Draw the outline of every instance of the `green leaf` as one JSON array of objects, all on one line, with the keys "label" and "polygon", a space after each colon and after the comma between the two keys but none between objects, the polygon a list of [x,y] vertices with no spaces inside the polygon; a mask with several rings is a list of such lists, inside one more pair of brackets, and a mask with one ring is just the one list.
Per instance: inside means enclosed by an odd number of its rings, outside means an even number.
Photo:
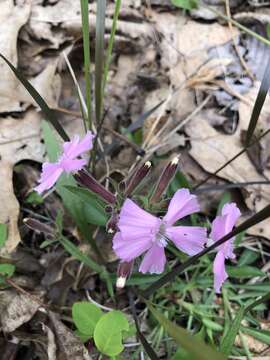
[{"label": "green leaf", "polygon": [[197,0],[171,0],[172,4],[176,6],[187,10],[191,10],[195,8],[197,8],[198,5]]},{"label": "green leaf", "polygon": [[150,304],[150,302],[146,301],[148,307],[157,320],[164,328],[168,333],[176,342],[179,345],[184,348],[184,350],[188,351],[192,359],[197,360],[223,360],[227,359],[223,355],[204,343],[203,341],[192,335],[187,331],[183,328],[173,323],[165,317]]},{"label": "green leaf", "polygon": [[102,114],[103,100],[103,81],[104,59],[104,53],[105,27],[106,5],[106,0],[99,0],[97,3],[96,27],[96,31],[95,54],[95,101],[96,123],[100,124]]},{"label": "green leaf", "polygon": [[75,335],[79,337],[83,343],[85,343],[90,340],[92,336],[87,335],[82,333],[77,329],[74,331]]},{"label": "green leaf", "polygon": [[235,341],[235,339],[239,331],[241,324],[241,322],[244,316],[245,310],[244,308],[240,308],[240,309],[234,319],[222,342],[220,346],[220,351],[222,352],[227,356],[231,355],[230,354]]},{"label": "green leaf", "polygon": [[7,224],[2,224],[4,223],[0,224],[0,248],[2,248],[5,244],[7,237],[8,232],[8,228]]},{"label": "green leaf", "polygon": [[223,330],[223,326],[218,323],[211,320],[207,318],[203,318],[202,321],[203,324],[209,329],[213,331],[218,331],[218,332]]},{"label": "green leaf", "polygon": [[32,191],[27,197],[25,201],[26,203],[34,205],[39,205],[43,203],[43,197],[35,191]]},{"label": "green leaf", "polygon": [[252,277],[261,276],[265,275],[264,272],[259,269],[255,267],[249,266],[226,266],[226,270],[227,270],[229,276],[235,278],[247,278]]},{"label": "green leaf", "polygon": [[260,341],[268,345],[270,345],[270,331],[266,330],[261,330],[244,327],[241,327],[241,331],[246,334],[247,334]]},{"label": "green leaf", "polygon": [[89,7],[88,0],[80,0],[81,6],[82,27],[83,37],[83,43],[84,63],[85,81],[86,103],[87,108],[88,126],[90,130],[91,128],[91,112],[92,114],[91,104],[92,100],[91,99],[91,87],[90,56],[90,52],[89,29]]},{"label": "green leaf", "polygon": [[93,260],[89,257],[80,251],[80,249],[69,240],[63,236],[59,239],[59,241],[68,253],[72,255],[72,256],[86,265],[90,268],[98,273],[102,273],[104,272],[104,268],[98,264]]},{"label": "green leaf", "polygon": [[111,356],[115,356],[122,352],[124,348],[122,342],[122,331],[129,331],[129,326],[128,321],[124,314],[120,311],[111,311],[101,317],[96,326],[94,332],[94,338],[95,344],[100,352],[106,355]]},{"label": "green leaf", "polygon": [[268,39],[270,39],[270,23],[268,23],[266,27],[266,30]]},{"label": "green leaf", "polygon": [[56,112],[48,106],[44,99],[41,96],[37,91],[31,84],[22,74],[22,73],[13,66],[5,57],[5,56],[0,53],[0,57],[4,60],[17,78],[22,84],[36,102],[40,107],[44,114],[46,119],[47,120],[51,123],[62,138],[63,140],[68,141],[69,141],[69,137],[66,133],[64,129],[57,119]]},{"label": "green leaf", "polygon": [[43,121],[42,120],[41,126],[43,139],[44,139],[46,151],[50,162],[56,162],[60,153],[60,143],[56,137],[54,132],[53,132],[51,127],[47,122]]},{"label": "green leaf", "polygon": [[260,115],[268,92],[270,87],[270,58],[269,58],[260,87],[253,109],[246,136],[246,144],[249,145],[252,139],[253,134],[255,130]]},{"label": "green leaf", "polygon": [[73,194],[84,203],[85,203],[86,208],[85,208],[87,219],[89,222],[96,225],[105,226],[108,219],[107,215],[104,209],[105,208],[105,204],[101,205],[102,203],[96,195],[87,189],[77,187],[73,186],[65,186],[65,187],[69,192]]},{"label": "green leaf", "polygon": [[87,335],[90,337],[92,337],[94,333],[94,330],[99,320],[102,316],[103,314],[100,308],[95,305],[88,302],[79,302],[72,305],[72,317],[75,324],[77,328],[82,334]]},{"label": "green leaf", "polygon": [[10,277],[14,274],[15,270],[15,266],[12,264],[0,264],[0,275],[3,277]]},{"label": "green leaf", "polygon": [[245,249],[242,254],[240,258],[238,260],[237,266],[249,265],[255,262],[260,256],[261,255],[257,252],[247,249]]},{"label": "green leaf", "polygon": [[221,199],[218,206],[217,215],[220,215],[223,207],[225,204],[230,202],[231,200],[231,194],[229,192],[225,192],[221,198]]}]

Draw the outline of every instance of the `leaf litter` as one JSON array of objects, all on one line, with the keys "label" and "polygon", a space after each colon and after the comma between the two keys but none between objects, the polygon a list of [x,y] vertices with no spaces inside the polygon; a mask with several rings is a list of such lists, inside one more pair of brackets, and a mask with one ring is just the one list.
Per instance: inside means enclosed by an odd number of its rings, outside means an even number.
[{"label": "leaf litter", "polygon": [[[243,148],[242,138],[247,126],[262,74],[262,61],[268,53],[265,47],[249,36],[244,36],[234,27],[232,32],[225,22],[220,23],[215,15],[200,8],[191,12],[191,17],[176,10],[169,1],[151,1],[147,7],[139,1],[124,2],[121,11],[105,103],[109,110],[103,124],[115,131],[130,125],[143,113],[165,98],[165,104],[153,113],[142,125],[142,147],[146,152],[145,159],[155,152],[160,156],[183,153],[183,168],[196,182],[213,172],[229,158]],[[43,235],[34,235],[21,224],[20,208],[24,215],[33,215],[38,209],[48,222],[56,220],[57,210],[63,210],[56,195],[52,195],[40,205],[35,204],[25,205],[25,195],[21,196],[19,187],[15,189],[20,202],[15,198],[13,186],[13,172],[16,164],[23,162],[34,168],[47,156],[41,136],[41,122],[43,118],[32,99],[23,89],[6,65],[1,61],[2,75],[0,85],[0,167],[1,185],[0,200],[5,206],[0,208],[0,222],[9,224],[8,239],[1,255],[12,259],[14,252],[26,248],[28,252],[39,260],[42,268],[34,275],[39,286],[26,280],[31,293],[42,289],[53,304],[68,306],[85,296],[85,290],[93,291],[98,302],[106,303],[105,291],[95,280],[92,273],[55,247],[48,254],[38,247],[44,240]],[[1,24],[6,28],[1,33],[0,51],[16,66],[21,66],[31,82],[44,97],[49,105],[60,110],[64,108],[71,113],[59,113],[59,118],[71,134],[84,131],[77,113],[79,108],[72,82],[61,57],[62,48],[69,46],[68,54],[83,90],[80,4],[71,0],[47,1],[18,1],[15,6],[14,1],[6,0],[1,3]],[[41,352],[44,359],[91,359],[88,351],[71,331],[67,321],[51,311],[39,321],[40,305],[23,294],[14,295],[13,289],[10,301],[1,315],[1,326],[4,331],[11,334],[24,329],[27,324],[34,329],[42,323],[37,332],[47,345]],[[219,174],[215,180],[222,184],[229,182],[261,181],[269,179],[269,141],[266,136],[260,143],[255,156],[253,151],[243,155]],[[114,138],[113,133],[108,131],[103,136],[105,150],[110,158],[109,174],[101,160],[96,169],[98,178],[122,176],[127,174],[131,165],[136,162],[137,154],[125,141]],[[250,185],[241,190],[244,205],[251,212],[257,212],[269,203],[270,194],[269,185]],[[238,76],[242,71],[238,57],[233,50],[232,39],[234,39],[250,70],[255,74],[258,81],[254,82],[246,76]],[[254,19],[254,27],[262,18],[260,9],[252,14],[237,12],[240,1],[231,1],[231,9],[239,19]],[[65,229],[81,247],[82,236],[66,214],[63,221]],[[270,239],[268,220],[250,230],[250,234]],[[268,118],[270,107],[268,99],[263,110],[258,131],[269,128]],[[91,3],[89,16],[91,40],[95,31],[96,7]],[[112,23],[111,19],[113,4],[109,1],[105,36],[107,40]],[[99,244],[110,246],[105,235],[98,232],[97,237]],[[213,198],[207,197],[207,212],[211,210]],[[106,262],[115,261],[114,257],[106,250]],[[29,193],[35,184],[32,178],[28,187]],[[223,12],[221,4],[214,2],[217,9]],[[251,6],[256,6],[255,1],[250,1]],[[14,280],[20,281],[18,273]]]}]

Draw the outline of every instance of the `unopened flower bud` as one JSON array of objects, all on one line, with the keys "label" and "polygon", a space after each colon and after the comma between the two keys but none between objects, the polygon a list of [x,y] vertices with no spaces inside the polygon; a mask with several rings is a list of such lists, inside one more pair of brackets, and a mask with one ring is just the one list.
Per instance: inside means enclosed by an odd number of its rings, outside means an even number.
[{"label": "unopened flower bud", "polygon": [[74,176],[76,180],[80,185],[89,189],[94,193],[95,193],[101,197],[104,201],[110,204],[114,204],[116,202],[116,198],[114,194],[109,191],[103,186],[95,179],[91,176],[90,172],[89,174],[85,169],[81,170],[76,174]]},{"label": "unopened flower bud", "polygon": [[116,287],[119,289],[121,289],[125,287],[126,281],[130,274],[131,274],[133,267],[133,261],[129,262],[120,262],[118,266],[117,273]]},{"label": "unopened flower bud", "polygon": [[151,204],[159,201],[162,195],[166,190],[170,183],[173,179],[177,170],[179,161],[179,157],[174,157],[170,162],[165,168],[162,173],[157,183],[156,187],[150,200]]},{"label": "unopened flower bud", "polygon": [[107,223],[106,225],[106,229],[109,234],[113,234],[118,230],[117,226],[118,220],[118,215],[117,213],[113,213],[111,217]]},{"label": "unopened flower bud", "polygon": [[147,161],[136,171],[130,177],[126,182],[125,185],[125,195],[128,196],[131,194],[144,179],[148,174],[152,165],[150,161]]},{"label": "unopened flower bud", "polygon": [[38,220],[31,218],[24,218],[23,220],[24,224],[32,230],[33,230],[39,233],[43,233],[47,235],[53,236],[55,233],[55,229],[52,227],[48,225],[43,223]]}]

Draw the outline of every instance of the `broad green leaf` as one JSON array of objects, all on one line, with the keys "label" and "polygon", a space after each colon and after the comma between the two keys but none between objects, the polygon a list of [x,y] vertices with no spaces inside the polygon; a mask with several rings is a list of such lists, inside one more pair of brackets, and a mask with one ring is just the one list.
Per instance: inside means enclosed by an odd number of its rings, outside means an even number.
[{"label": "broad green leaf", "polygon": [[13,66],[5,56],[0,53],[0,56],[7,64],[17,78],[22,84],[36,102],[40,107],[44,114],[47,121],[51,123],[62,138],[64,140],[68,142],[69,138],[61,124],[59,122],[57,118],[56,113],[54,110],[49,107],[45,101],[38,92],[31,84],[22,74],[22,73]]},{"label": "broad green leaf", "polygon": [[75,335],[79,337],[83,343],[84,343],[90,340],[92,336],[87,335],[82,333],[77,329],[74,331]]},{"label": "broad green leaf", "polygon": [[75,324],[77,328],[82,334],[87,335],[91,337],[93,336],[95,327],[102,316],[103,314],[100,308],[95,305],[88,302],[79,302],[72,305],[72,317]]},{"label": "broad green leaf", "polygon": [[246,278],[265,275],[264,272],[259,269],[255,267],[250,266],[246,265],[248,266],[226,266],[226,270],[227,270],[229,276],[235,278]]},{"label": "broad green leaf", "polygon": [[191,335],[188,331],[172,322],[165,317],[150,304],[150,302],[146,301],[148,307],[154,316],[157,320],[164,328],[168,333],[176,342],[179,345],[189,352],[191,358],[195,360],[226,360],[225,356],[204,343],[204,342],[196,337]]},{"label": "broad green leaf", "polygon": [[231,355],[230,354],[235,341],[235,339],[239,331],[241,324],[241,322],[244,316],[244,308],[240,308],[232,323],[224,337],[222,342],[220,346],[220,351],[224,353],[227,356]]},{"label": "broad green leaf", "polygon": [[187,10],[191,10],[197,7],[198,5],[197,0],[171,0],[172,4],[176,6]]},{"label": "broad green leaf", "polygon": [[87,189],[82,188],[74,186],[70,186],[66,185],[65,189],[78,199],[84,204],[85,204],[86,217],[89,222],[96,225],[105,226],[105,225],[107,221],[108,220],[107,215],[104,209],[106,204],[102,205],[101,206],[102,203],[95,194],[90,191]]},{"label": "broad green leaf", "polygon": [[120,311],[111,311],[101,317],[96,326],[94,332],[94,338],[95,344],[100,352],[106,355],[111,356],[115,356],[122,352],[124,348],[122,342],[122,331],[129,331],[129,326],[128,321],[124,314]]},{"label": "broad green leaf", "polygon": [[7,224],[2,224],[4,223],[0,224],[0,248],[2,248],[5,244],[7,238],[7,234],[8,230]]},{"label": "broad green leaf", "polygon": [[10,277],[14,274],[15,270],[15,266],[12,264],[0,264],[0,276],[5,277]]}]

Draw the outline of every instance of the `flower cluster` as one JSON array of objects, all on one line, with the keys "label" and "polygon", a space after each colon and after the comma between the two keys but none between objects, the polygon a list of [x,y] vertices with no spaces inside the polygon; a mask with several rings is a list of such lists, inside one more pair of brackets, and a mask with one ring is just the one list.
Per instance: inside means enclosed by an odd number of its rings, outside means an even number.
[{"label": "flower cluster", "polygon": [[[209,241],[216,242],[232,230],[240,216],[240,212],[235,203],[225,204],[221,213],[213,222],[209,240],[207,236],[207,229],[199,226],[189,226],[177,225],[177,222],[187,216],[200,211],[199,203],[195,195],[192,195],[188,189],[183,188],[177,191],[169,202],[167,213],[161,218],[153,215],[141,208],[130,198],[126,198],[118,215],[117,209],[113,213],[111,218],[107,225],[108,232],[114,232],[113,243],[113,249],[120,260],[118,271],[118,286],[123,287],[135,259],[143,255],[143,259],[138,270],[143,273],[154,273],[159,274],[163,272],[166,264],[165,248],[170,241],[180,250],[190,256],[195,255],[204,249]],[[63,144],[63,152],[56,163],[44,163],[39,184],[35,189],[39,194],[53,187],[63,172],[72,173],[79,184],[88,188],[102,197],[104,201],[112,205],[116,205],[116,196],[102,186],[84,168],[87,161],[80,157],[92,148],[94,135],[89,131],[81,141],[78,135],[72,140]],[[233,251],[233,237],[217,248],[217,253],[213,265],[215,291],[219,293],[222,285],[228,276],[225,269],[225,259],[235,259]],[[157,203],[177,170],[178,158],[174,158],[164,170],[150,199],[150,203]],[[148,161],[123,184],[125,197],[129,197],[148,173],[152,164]]]},{"label": "flower cluster", "polygon": [[[143,273],[149,272],[158,274],[163,272],[166,263],[165,250],[169,240],[181,251],[189,255],[194,255],[203,250],[208,241],[206,228],[195,226],[174,226],[175,223],[186,216],[195,213],[199,211],[199,205],[195,196],[190,194],[189,189],[180,189],[174,195],[169,204],[167,213],[162,219],[151,214],[142,209],[130,199],[125,200],[119,215],[118,229],[113,239],[113,249],[122,262],[129,263],[140,255],[145,254],[138,270]],[[222,210],[222,214],[213,221],[212,230],[210,234],[211,240],[216,242],[231,231],[240,215],[240,212],[235,203],[225,204]],[[232,259],[236,256],[233,253],[233,237],[219,247],[213,265],[215,291],[219,293],[222,285],[228,276],[225,269],[225,259]]]}]

